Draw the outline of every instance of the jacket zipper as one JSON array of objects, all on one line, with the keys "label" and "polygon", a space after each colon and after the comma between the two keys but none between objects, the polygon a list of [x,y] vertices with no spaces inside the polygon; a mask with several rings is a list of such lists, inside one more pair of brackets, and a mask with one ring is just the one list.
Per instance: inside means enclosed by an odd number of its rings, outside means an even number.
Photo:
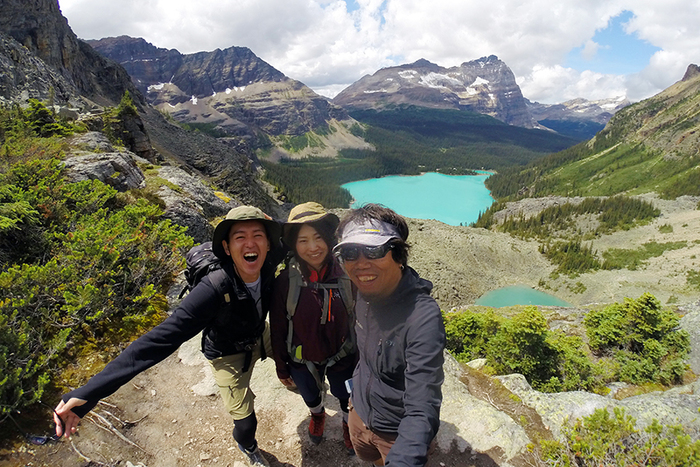
[{"label": "jacket zipper", "polygon": [[[373,410],[370,397],[374,376],[374,372],[371,367],[369,367],[370,373],[369,383],[367,386],[365,392],[365,399],[367,403],[368,411],[368,415],[366,423],[367,427],[371,429],[372,421],[373,417],[372,414]],[[369,318],[370,306],[367,302],[367,310],[365,316],[365,323],[367,328],[368,338],[371,330],[370,327]],[[369,339],[365,338],[365,355],[371,355],[368,351],[368,345]]]}]

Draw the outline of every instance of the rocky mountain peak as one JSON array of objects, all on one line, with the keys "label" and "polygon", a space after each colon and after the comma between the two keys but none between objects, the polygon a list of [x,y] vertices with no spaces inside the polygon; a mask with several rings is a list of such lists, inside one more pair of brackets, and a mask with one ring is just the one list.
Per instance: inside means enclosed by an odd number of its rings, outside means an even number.
[{"label": "rocky mountain peak", "polygon": [[457,67],[445,68],[421,58],[414,63],[381,69],[373,75],[364,77],[344,90],[333,99],[334,103],[349,109],[378,109],[399,105],[413,105],[430,108],[467,110],[489,115],[509,124],[530,128],[534,127],[535,123],[528,111],[525,100],[515,80],[515,76],[506,64],[493,55],[464,63]]},{"label": "rocky mountain peak", "polygon": [[[117,62],[127,70],[135,86],[145,95],[148,102],[162,112],[166,112],[177,121],[205,129],[233,144],[241,144],[252,150],[258,144],[255,140],[270,141],[278,147],[275,151],[278,156],[296,156],[317,155],[331,157],[337,155],[337,150],[345,147],[366,148],[368,144],[350,133],[348,128],[354,123],[343,109],[334,105],[299,81],[291,79],[257,56],[247,47],[232,47],[188,54],[183,54],[174,49],[159,48],[141,38],[122,36],[89,41],[90,45],[102,55]],[[283,146],[289,137],[303,137],[314,132],[309,138],[322,143],[309,146],[291,155]]]},{"label": "rocky mountain peak", "polygon": [[682,79],[682,81],[688,81],[700,74],[700,68],[699,66],[694,64],[690,64],[687,69]]},{"label": "rocky mountain peak", "polygon": [[411,64],[401,65],[400,67],[408,69],[415,69],[422,68],[434,70],[438,70],[440,68],[438,65],[431,62],[422,58]]},{"label": "rocky mountain peak", "polygon": [[288,80],[286,76],[259,58],[247,47],[230,47],[223,50],[219,49],[209,52],[201,52],[185,55],[174,49],[159,48],[143,39],[125,36],[86,41],[99,53],[121,64],[127,71],[135,84],[144,95],[152,91],[149,87],[165,83],[175,84],[187,97],[204,98],[218,92],[255,83],[272,82],[280,82]]},{"label": "rocky mountain peak", "polygon": [[[57,0],[3,0],[0,4],[0,35],[5,35],[5,45],[3,49],[3,67],[7,69],[7,76],[11,76],[3,90],[3,97],[22,96],[46,99],[51,91],[59,101],[76,101],[80,96],[102,105],[111,105],[118,103],[125,91],[130,90],[138,105],[143,102],[141,96],[136,92],[124,70],[101,57],[86,44],[78,39],[68,25],[67,21],[61,14]],[[34,57],[42,61],[44,66],[50,68],[51,72],[38,71],[41,65],[30,65],[13,52],[8,52],[13,48],[8,39],[20,44]],[[62,78],[61,83],[49,73],[56,73]],[[34,75],[34,79],[26,79],[28,73]],[[57,90],[52,84],[60,85]]]}]

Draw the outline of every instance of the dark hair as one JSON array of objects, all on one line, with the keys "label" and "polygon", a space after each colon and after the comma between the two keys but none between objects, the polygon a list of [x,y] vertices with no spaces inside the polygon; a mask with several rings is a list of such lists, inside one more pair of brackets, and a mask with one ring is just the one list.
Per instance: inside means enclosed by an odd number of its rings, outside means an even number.
[{"label": "dark hair", "polygon": [[290,227],[287,237],[290,243],[289,247],[295,255],[299,259],[296,253],[296,244],[298,236],[302,226],[308,225],[314,228],[319,234],[328,247],[329,252],[328,257],[332,257],[331,251],[337,242],[335,235],[334,225],[324,219],[320,219],[320,220],[313,222],[295,224]]},{"label": "dark hair", "polygon": [[408,226],[404,218],[391,209],[382,205],[373,203],[368,203],[358,208],[350,210],[344,215],[339,224],[337,230],[339,235],[343,232],[344,228],[351,222],[374,219],[394,225],[397,229],[401,238],[390,241],[394,246],[391,251],[393,260],[403,266],[407,266],[408,255],[410,246],[407,242],[409,231]]}]

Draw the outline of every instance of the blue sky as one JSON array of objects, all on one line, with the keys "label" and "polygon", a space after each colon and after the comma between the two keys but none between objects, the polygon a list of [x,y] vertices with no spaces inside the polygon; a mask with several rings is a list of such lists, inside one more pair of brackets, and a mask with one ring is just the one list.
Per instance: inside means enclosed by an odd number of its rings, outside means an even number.
[{"label": "blue sky", "polygon": [[564,66],[573,68],[579,71],[590,70],[598,73],[620,75],[633,74],[644,68],[649,62],[652,56],[661,49],[652,45],[647,41],[639,39],[636,34],[630,34],[625,31],[624,26],[633,16],[632,11],[625,11],[610,20],[607,26],[603,29],[597,30],[591,40],[586,45],[572,49],[567,55]]},{"label": "blue sky", "polygon": [[410,63],[423,58],[446,68],[486,56],[497,55],[512,70],[525,98],[544,103],[557,103],[580,97],[592,100],[624,96],[634,102],[654,95],[680,79],[690,63],[700,64],[700,0],[493,0],[357,0],[108,0],[59,0],[60,8],[79,38],[88,39],[125,35],[143,38],[157,46],[191,53],[243,45],[289,77],[303,82],[320,94],[331,97],[363,76],[384,67]]}]

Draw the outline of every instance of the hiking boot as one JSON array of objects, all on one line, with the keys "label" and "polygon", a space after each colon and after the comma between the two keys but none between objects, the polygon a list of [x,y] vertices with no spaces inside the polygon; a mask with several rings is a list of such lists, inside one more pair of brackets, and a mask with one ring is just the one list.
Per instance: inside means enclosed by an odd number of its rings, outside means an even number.
[{"label": "hiking boot", "polygon": [[322,441],[325,423],[325,411],[316,414],[311,412],[311,419],[309,425],[309,436],[312,442],[317,445]]},{"label": "hiking boot", "polygon": [[250,467],[270,467],[270,465],[263,455],[256,442],[254,450],[250,451],[246,449],[239,443],[238,446],[239,450],[245,454],[247,462]]},{"label": "hiking boot", "polygon": [[343,437],[344,443],[346,450],[350,456],[354,456],[355,455],[355,451],[350,439],[349,428],[347,422],[343,421],[342,423]]}]

